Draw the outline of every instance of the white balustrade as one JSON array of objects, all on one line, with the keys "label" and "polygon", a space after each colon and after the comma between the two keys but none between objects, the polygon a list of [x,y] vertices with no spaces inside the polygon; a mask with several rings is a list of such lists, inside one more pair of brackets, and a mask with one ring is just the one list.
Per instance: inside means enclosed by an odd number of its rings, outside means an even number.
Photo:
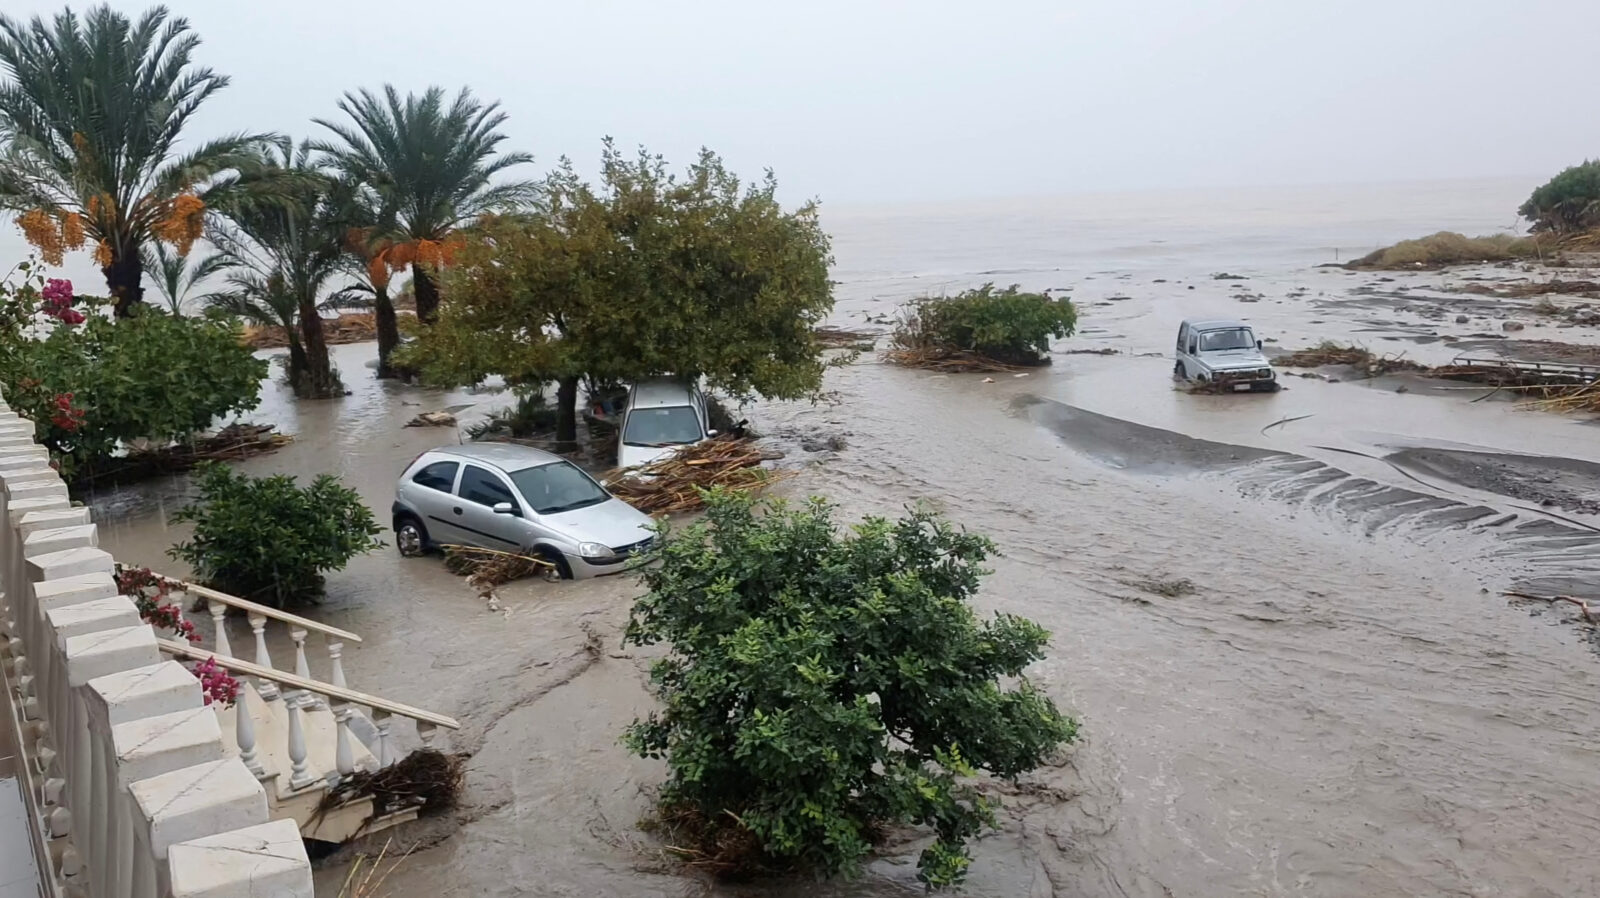
[{"label": "white balustrade", "polygon": [[[0,726],[18,747],[29,838],[44,898],[216,898],[253,893],[308,898],[313,894],[309,863],[293,820],[270,822],[259,770],[252,770],[253,738],[236,736],[241,756],[230,758],[214,712],[204,706],[197,677],[177,662],[161,661],[161,646],[131,600],[116,593],[111,556],[101,550],[86,509],[71,507],[65,485],[47,464],[48,454],[30,441],[33,428],[0,403]],[[219,648],[226,648],[226,632],[218,627]]]},{"label": "white balustrade", "polygon": [[[251,612],[247,618],[255,639],[255,665],[272,670],[273,666],[265,636],[266,615],[258,612]],[[278,699],[280,695],[276,682],[258,680],[256,688],[263,699],[269,701]]]}]

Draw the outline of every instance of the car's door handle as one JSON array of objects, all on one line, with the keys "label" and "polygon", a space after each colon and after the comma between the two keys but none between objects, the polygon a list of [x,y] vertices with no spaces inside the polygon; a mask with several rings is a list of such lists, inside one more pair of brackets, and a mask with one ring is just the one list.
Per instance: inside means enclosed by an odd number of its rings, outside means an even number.
[{"label": "car's door handle", "polygon": [[463,514],[463,509],[460,507],[454,507],[453,512],[457,515]]}]

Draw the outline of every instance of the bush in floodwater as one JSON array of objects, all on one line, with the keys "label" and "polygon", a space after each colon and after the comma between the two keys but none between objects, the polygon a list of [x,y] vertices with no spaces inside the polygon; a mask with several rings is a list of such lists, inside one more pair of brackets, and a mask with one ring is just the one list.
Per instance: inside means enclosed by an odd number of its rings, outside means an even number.
[{"label": "bush in floodwater", "polygon": [[1350,267],[1361,269],[1393,269],[1422,267],[1429,268],[1450,265],[1527,259],[1539,257],[1540,249],[1537,239],[1509,234],[1498,234],[1470,238],[1456,232],[1439,232],[1426,237],[1402,241],[1390,247],[1378,250],[1350,263]]},{"label": "bush in floodwater", "polygon": [[818,498],[798,507],[712,491],[704,518],[675,534],[664,529],[659,561],[641,573],[649,592],[633,608],[624,640],[639,646],[668,642],[672,652],[652,666],[651,681],[665,708],[630,726],[624,741],[639,756],[666,759],[671,776],[661,789],[658,821],[701,867],[725,873],[801,869],[822,875],[855,874],[888,825],[929,826],[937,839],[919,858],[920,877],[932,887],[958,884],[970,863],[967,842],[995,823],[992,805],[971,780],[981,772],[1009,779],[1033,769],[1076,735],[1076,724],[1022,676],[1026,667],[1042,657],[1049,633],[1031,621],[1004,613],[980,621],[970,605],[993,544],[921,511],[897,521],[872,517],[841,535],[833,525],[833,508]]},{"label": "bush in floodwater", "polygon": [[213,588],[255,601],[278,605],[321,594],[324,571],[340,570],[355,556],[383,546],[375,537],[382,531],[358,494],[329,475],[318,476],[308,487],[300,488],[291,476],[280,475],[254,479],[215,462],[199,469],[200,499],[176,512],[171,521],[194,523],[192,540],[174,545],[167,554],[189,564],[197,578]]},{"label": "bush in floodwater", "polygon": [[1052,298],[1046,294],[1020,292],[1016,284],[1001,290],[989,284],[947,297],[927,297],[913,301],[902,310],[901,321],[890,341],[895,350],[925,354],[972,353],[997,362],[1015,365],[1036,365],[1046,362],[1050,339],[1069,336],[1075,331],[1076,311],[1070,300]]},{"label": "bush in floodwater", "polygon": [[1518,214],[1531,222],[1534,231],[1547,231],[1564,234],[1600,227],[1600,160],[1592,160],[1566,169],[1535,190],[1519,209]]}]

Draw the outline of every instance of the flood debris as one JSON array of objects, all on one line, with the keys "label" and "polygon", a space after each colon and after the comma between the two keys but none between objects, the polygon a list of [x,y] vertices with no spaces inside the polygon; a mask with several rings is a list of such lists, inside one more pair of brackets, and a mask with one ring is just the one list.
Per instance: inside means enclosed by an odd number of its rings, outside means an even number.
[{"label": "flood debris", "polygon": [[550,576],[558,573],[556,567],[547,559],[479,547],[460,545],[443,545],[446,569],[453,573],[466,577],[468,585],[478,590],[480,596],[497,605],[497,597],[492,594],[495,587],[531,576]]},{"label": "flood debris", "polygon": [[410,808],[417,808],[419,815],[437,814],[455,807],[461,794],[465,754],[450,754],[423,747],[389,766],[373,771],[358,771],[346,777],[325,793],[317,809],[318,815],[363,797],[372,799],[373,819]]},{"label": "flood debris", "polygon": [[813,332],[819,343],[828,348],[843,349],[851,349],[859,351],[871,351],[874,347],[878,334],[870,331],[828,326],[816,327]]},{"label": "flood debris", "polygon": [[1144,578],[1135,580],[1123,581],[1126,585],[1131,586],[1145,592],[1170,598],[1177,598],[1194,594],[1197,590],[1196,584],[1186,578]]},{"label": "flood debris", "polygon": [[1568,603],[1577,607],[1584,621],[1591,625],[1600,625],[1600,618],[1585,599],[1566,595],[1544,596],[1512,591],[1508,591],[1501,594],[1516,601],[1537,601],[1549,604]]},{"label": "flood debris", "polygon": [[658,460],[637,468],[615,470],[605,475],[606,486],[612,494],[643,512],[657,516],[696,510],[704,506],[703,491],[715,488],[738,492],[754,492],[789,476],[790,472],[772,470],[762,467],[763,462],[783,459],[783,453],[761,446],[751,437],[719,437],[686,447]]},{"label": "flood debris", "polygon": [[[374,314],[370,312],[343,313],[336,318],[323,320],[324,339],[327,345],[338,345],[377,340],[377,328]],[[245,328],[241,341],[253,349],[283,348],[289,345],[286,333],[281,326],[268,326],[252,325]]]},{"label": "flood debris", "polygon": [[453,414],[443,411],[434,411],[420,414],[414,417],[403,426],[409,427],[456,426],[457,420]]},{"label": "flood debris", "polygon": [[1379,356],[1363,347],[1337,344],[1328,340],[1311,347],[1275,356],[1273,363],[1286,367],[1311,368],[1335,365],[1345,365],[1355,367],[1374,377],[1400,371],[1426,371],[1428,367],[1403,357],[1403,353]]},{"label": "flood debris", "polygon": [[214,434],[200,435],[191,441],[162,447],[134,448],[124,455],[102,460],[91,466],[78,467],[73,473],[73,484],[110,484],[134,481],[161,474],[179,473],[191,470],[206,461],[238,461],[275,451],[294,441],[292,436],[278,432],[273,425],[237,423],[223,428]]}]

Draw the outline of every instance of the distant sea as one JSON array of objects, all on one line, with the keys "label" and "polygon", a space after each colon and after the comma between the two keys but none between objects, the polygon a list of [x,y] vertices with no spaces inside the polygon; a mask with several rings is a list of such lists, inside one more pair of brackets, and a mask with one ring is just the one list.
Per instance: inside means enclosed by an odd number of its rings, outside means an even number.
[{"label": "distant sea", "polygon": [[[1537,184],[1537,179],[1496,179],[1308,187],[1149,191],[866,206],[824,201],[821,220],[832,236],[841,298],[881,290],[901,294],[913,281],[928,292],[988,280],[1035,284],[1047,272],[1069,279],[1098,272],[1202,269],[1221,266],[1293,267],[1345,260],[1398,240],[1450,229],[1472,235],[1517,229],[1516,208]],[[70,255],[63,270],[81,293],[104,293],[102,279],[87,252]],[[29,249],[13,222],[0,222],[0,265],[6,270]]]}]

